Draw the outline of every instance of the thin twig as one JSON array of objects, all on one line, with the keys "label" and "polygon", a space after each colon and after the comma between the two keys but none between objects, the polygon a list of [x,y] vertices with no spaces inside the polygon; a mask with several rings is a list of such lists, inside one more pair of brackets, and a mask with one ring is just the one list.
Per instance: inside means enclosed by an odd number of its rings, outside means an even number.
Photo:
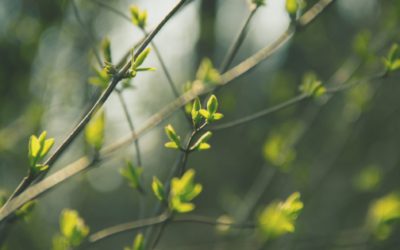
[{"label": "thin twig", "polygon": [[258,227],[254,224],[249,224],[251,223],[243,224],[227,223],[219,222],[214,219],[205,216],[195,215],[177,215],[176,218],[171,218],[164,214],[153,218],[138,221],[130,222],[122,224],[105,229],[93,234],[88,237],[88,241],[82,245],[79,249],[85,249],[106,239],[120,234],[129,232],[152,226],[161,224],[170,223],[199,223],[213,226],[220,225],[229,226],[233,228],[248,228],[250,229]]},{"label": "thin twig", "polygon": [[90,44],[93,50],[97,60],[100,65],[102,65],[102,62],[100,58],[100,55],[96,47],[96,45],[89,33],[85,28],[85,27],[80,17],[77,6],[76,5],[75,0],[70,0],[73,8],[74,14],[83,32]]},{"label": "thin twig", "polygon": [[[137,138],[131,136],[103,149],[100,153],[102,159],[109,156],[116,151],[126,146],[147,132],[188,102],[192,100],[199,95],[209,91],[214,88],[209,85],[206,85],[197,89],[193,89],[187,92],[148,120],[142,128],[136,133]],[[222,84],[226,84],[245,73],[270,55],[285,43],[293,36],[293,24],[274,42],[258,52],[222,76]],[[51,166],[55,161],[76,137],[88,122],[95,109],[102,105],[111,93],[120,79],[120,74],[125,73],[130,66],[130,60],[121,71],[113,77],[112,82],[91,110],[76,128],[44,164]],[[32,187],[33,193],[27,193],[20,200],[11,202],[0,211],[0,222],[11,213],[28,201],[38,196],[37,191],[41,192],[36,185]],[[167,16],[147,38],[135,54],[135,56],[139,55],[150,42],[166,22],[176,11],[176,9],[183,5],[182,0]],[[66,176],[65,179],[87,168],[79,169],[74,168],[76,162],[60,170],[53,175],[42,181],[44,183],[52,183],[56,175]],[[303,22],[305,25],[315,18],[322,10],[314,11],[317,6],[321,7],[322,2],[325,6],[334,0],[320,0],[319,5],[315,5],[304,15],[307,15],[307,22]],[[46,191],[59,183],[46,185]],[[48,171],[44,171],[41,175],[46,173]],[[25,190],[18,190],[21,192]]]},{"label": "thin twig", "polygon": [[[93,107],[88,113],[85,117],[65,140],[56,150],[45,162],[44,165],[50,166],[45,170],[39,175],[44,175],[50,170],[52,165],[65,150],[75,139],[89,121],[91,117],[96,110],[101,107],[108,98],[122,77],[127,71],[130,68],[131,60],[129,60],[120,72],[116,73],[113,77],[111,82],[100,98]],[[181,0],[168,14],[159,24],[149,36],[145,40],[139,48],[135,53],[134,57],[137,58],[143,51],[155,36],[161,29],[165,24],[177,11],[187,0]],[[5,217],[9,215],[8,210],[8,206],[3,206],[0,212],[0,221],[2,221]],[[26,189],[18,189],[16,194],[19,194]]]}]

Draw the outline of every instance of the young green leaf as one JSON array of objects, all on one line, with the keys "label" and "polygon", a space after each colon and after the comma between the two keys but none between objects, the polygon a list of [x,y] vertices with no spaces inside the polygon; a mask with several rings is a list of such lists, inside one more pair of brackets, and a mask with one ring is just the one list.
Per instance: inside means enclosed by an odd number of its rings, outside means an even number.
[{"label": "young green leaf", "polygon": [[156,69],[154,68],[137,68],[134,70],[139,71],[156,71]]},{"label": "young green leaf", "polygon": [[105,120],[105,116],[103,111],[101,111],[98,115],[97,111],[92,117],[88,124],[86,125],[85,132],[86,141],[93,146],[96,151],[100,150],[104,142],[104,136]]},{"label": "young green leaf", "polygon": [[288,232],[294,232],[295,230],[294,224],[297,217],[301,211],[303,207],[303,203],[299,199],[301,193],[295,192],[284,202],[279,202],[275,201],[269,204],[258,219],[259,229],[264,240],[271,240],[276,238]]},{"label": "young green leaf", "polygon": [[102,48],[105,61],[110,62],[112,62],[111,55],[110,41],[106,38],[105,38],[102,43]]},{"label": "young green leaf", "polygon": [[212,135],[212,133],[208,131],[199,138],[199,139],[194,145],[191,149],[192,150],[198,151],[201,150],[205,150],[210,148],[210,145],[206,143],[211,137]]},{"label": "young green leaf", "polygon": [[199,110],[200,115],[204,117],[205,119],[209,119],[210,117],[210,116],[209,112],[203,109]]},{"label": "young green leaf", "polygon": [[153,176],[153,179],[152,188],[156,196],[160,201],[165,202],[166,202],[166,198],[163,187],[162,183],[160,182],[156,176]]},{"label": "young green leaf", "polygon": [[[291,18],[294,20],[296,16],[296,13],[299,7],[299,5],[297,1],[298,0],[286,0],[286,9],[288,12]],[[302,7],[304,7],[303,5]]]},{"label": "young green leaf", "polygon": [[[172,126],[171,125],[167,125],[169,126],[165,127],[166,133],[170,140],[175,143],[177,148],[180,148],[180,137],[176,135],[176,134]],[[168,143],[164,146],[174,148],[176,147],[172,144]]]},{"label": "young green leaf", "polygon": [[15,215],[19,218],[26,222],[29,220],[29,216],[34,208],[37,202],[36,200],[33,200],[26,203],[19,209],[15,212]]},{"label": "young green leaf", "polygon": [[192,119],[195,127],[199,127],[198,126],[200,122],[202,117],[200,113],[199,112],[201,108],[200,98],[196,97],[193,103],[193,108],[191,112],[192,115]]},{"label": "young green leaf", "polygon": [[383,58],[383,63],[386,69],[386,73],[389,73],[396,70],[400,68],[400,58],[399,60],[400,52],[400,47],[396,44],[394,44],[391,48],[388,55],[388,58]]},{"label": "young green leaf", "polygon": [[143,29],[147,24],[146,25],[147,18],[147,14],[146,10],[139,12],[139,10],[137,5],[133,6],[135,7],[130,7],[131,15],[132,15],[132,19],[131,19],[134,24],[139,27]]},{"label": "young green leaf", "polygon": [[223,114],[219,113],[214,113],[211,117],[212,120],[214,121],[222,119],[224,116]]},{"label": "young green leaf", "polygon": [[181,148],[174,142],[169,142],[165,144],[165,147],[179,150]]},{"label": "young green leaf", "polygon": [[130,181],[130,183],[129,185],[134,188],[139,189],[140,187],[140,177],[142,172],[142,168],[140,167],[136,170],[132,163],[127,159],[126,162],[126,170],[124,169],[120,169],[120,173],[126,178]]},{"label": "young green leaf", "polygon": [[148,48],[141,53],[136,59],[134,65],[136,71],[138,67],[142,65],[145,60],[150,52],[151,48],[150,47]]},{"label": "young green leaf", "polygon": [[218,102],[216,97],[214,96],[216,95],[212,95],[209,100],[207,104],[207,110],[211,116],[212,115],[216,112],[216,111],[218,107]]},{"label": "young green leaf", "polygon": [[30,137],[28,159],[30,167],[30,171],[34,174],[35,174],[47,168],[47,166],[41,166],[41,165],[37,163],[46,156],[46,155],[50,150],[54,143],[54,139],[53,138],[49,139],[47,139],[47,133],[45,130],[37,139],[37,137],[33,135]]},{"label": "young green leaf", "polygon": [[183,213],[191,211],[195,208],[194,204],[188,202],[200,194],[202,190],[202,184],[194,184],[195,171],[192,168],[183,175],[181,179],[176,178],[176,177],[172,179],[171,183],[170,202],[170,206],[171,210],[179,213]]},{"label": "young green leaf", "polygon": [[69,241],[73,246],[78,246],[88,234],[89,232],[89,227],[85,225],[83,219],[79,217],[79,215],[77,211],[76,210],[64,209],[61,214],[60,219],[60,226],[61,232]]},{"label": "young green leaf", "polygon": [[143,234],[138,234],[135,240],[133,245],[133,249],[131,250],[144,250],[144,245]]},{"label": "young green leaf", "polygon": [[105,64],[103,67],[105,71],[109,76],[113,76],[114,74],[118,73],[118,71],[114,65],[110,62],[104,61],[104,65]]}]

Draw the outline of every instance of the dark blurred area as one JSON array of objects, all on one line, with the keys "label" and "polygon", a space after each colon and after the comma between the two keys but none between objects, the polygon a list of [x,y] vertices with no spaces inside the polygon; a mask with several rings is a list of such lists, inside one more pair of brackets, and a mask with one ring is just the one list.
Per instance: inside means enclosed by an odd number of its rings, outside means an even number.
[{"label": "dark blurred area", "polygon": [[[190,154],[186,168],[196,169],[196,182],[203,184],[203,192],[193,200],[197,208],[192,213],[217,218],[224,215],[236,222],[256,221],[257,214],[273,200],[284,200],[295,191],[300,191],[304,209],[298,219],[295,233],[285,235],[270,245],[268,249],[400,249],[399,227],[395,227],[386,240],[364,242],[363,229],[371,202],[399,189],[400,114],[399,83],[400,72],[396,71],[383,80],[372,81],[333,95],[303,101],[280,111],[237,127],[213,132],[210,150]],[[100,69],[87,36],[91,36],[99,51],[104,37],[111,41],[112,60],[117,63],[144,34],[128,21],[92,0],[76,0],[84,30],[76,19],[69,0],[1,0],[0,5],[0,188],[11,194],[26,175],[29,136],[47,131],[48,137],[55,138],[55,148],[59,146],[80,120],[85,106],[95,91],[95,86],[88,84],[88,78],[94,75],[93,67]],[[392,44],[399,42],[400,16],[400,2],[396,0],[336,0],[309,25],[298,31],[289,42],[249,72],[215,92],[219,102],[219,112],[226,116],[212,125],[223,124],[284,102],[296,96],[304,74],[314,72],[325,85],[336,86],[374,75],[383,71],[381,58],[387,54]],[[118,172],[127,157],[135,162],[136,156],[133,144],[101,164],[69,179],[39,198],[38,203],[28,222],[19,221],[11,227],[8,239],[2,250],[35,249],[52,249],[53,236],[59,231],[59,216],[63,208],[77,209],[92,233],[111,226],[138,219],[139,195]],[[248,3],[244,0],[193,0],[175,15],[154,40],[181,95],[186,81],[193,81],[202,58],[208,57],[218,69],[230,45],[249,13]],[[168,225],[156,249],[254,249],[254,230],[221,230],[213,226],[189,223]],[[146,217],[151,217],[157,200],[150,188],[154,174],[164,183],[177,159],[179,152],[163,147],[168,140],[163,127],[171,124],[183,139],[191,131],[182,113],[177,112],[140,138],[147,195]],[[136,87],[123,92],[135,127],[139,126],[173,100],[174,96],[155,54],[151,52],[145,66],[158,68],[156,72],[139,74],[131,83]],[[290,20],[283,0],[266,0],[266,5],[259,8],[251,21],[248,33],[231,66],[235,66],[275,40],[288,27]],[[174,0],[102,0],[129,16],[129,7],[136,4],[148,12],[148,31],[154,28],[178,1]],[[105,106],[106,118],[106,146],[131,133],[116,94],[112,94]],[[56,163],[50,172],[58,171],[89,152],[81,134]],[[121,249],[131,245],[136,233],[131,232],[108,239],[90,249]],[[313,6],[317,0],[307,0],[305,10]]]}]

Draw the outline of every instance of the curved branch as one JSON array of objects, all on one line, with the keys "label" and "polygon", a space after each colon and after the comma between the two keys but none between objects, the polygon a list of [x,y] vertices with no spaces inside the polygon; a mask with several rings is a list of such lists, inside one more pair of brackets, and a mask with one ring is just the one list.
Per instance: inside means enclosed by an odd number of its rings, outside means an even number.
[{"label": "curved branch", "polygon": [[235,228],[245,228],[252,229],[258,226],[254,224],[243,224],[227,223],[219,222],[212,218],[204,216],[198,215],[178,215],[177,218],[172,218],[162,214],[160,216],[148,219],[138,221],[130,222],[118,225],[102,230],[89,236],[87,243],[83,244],[79,249],[84,249],[110,237],[148,227],[168,222],[169,223],[199,223],[213,226],[220,225],[229,226]]}]

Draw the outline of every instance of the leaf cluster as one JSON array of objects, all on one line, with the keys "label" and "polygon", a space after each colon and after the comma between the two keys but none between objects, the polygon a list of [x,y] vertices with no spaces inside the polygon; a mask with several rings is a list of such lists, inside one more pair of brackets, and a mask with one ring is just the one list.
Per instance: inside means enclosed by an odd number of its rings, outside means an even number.
[{"label": "leaf cluster", "polygon": [[194,210],[195,206],[194,204],[189,202],[201,193],[202,189],[202,185],[198,183],[194,184],[195,171],[193,169],[189,169],[180,179],[176,177],[172,179],[171,184],[171,190],[167,201],[163,186],[159,180],[154,175],[152,187],[155,194],[158,199],[168,206],[170,213],[176,212],[177,213],[185,213]]},{"label": "leaf cluster", "polygon": [[47,139],[47,133],[45,130],[38,138],[34,135],[30,136],[28,157],[30,168],[30,174],[35,175],[40,172],[48,168],[48,166],[43,166],[37,163],[42,159],[43,159],[50,150],[54,143],[54,139],[53,138],[49,139]]},{"label": "leaf cluster", "polygon": [[295,232],[295,221],[301,212],[303,208],[303,204],[300,200],[300,192],[296,192],[289,196],[285,202],[279,202],[275,201],[270,203],[261,214],[258,219],[258,226],[262,239],[266,241],[275,239],[280,236],[289,232]]}]

